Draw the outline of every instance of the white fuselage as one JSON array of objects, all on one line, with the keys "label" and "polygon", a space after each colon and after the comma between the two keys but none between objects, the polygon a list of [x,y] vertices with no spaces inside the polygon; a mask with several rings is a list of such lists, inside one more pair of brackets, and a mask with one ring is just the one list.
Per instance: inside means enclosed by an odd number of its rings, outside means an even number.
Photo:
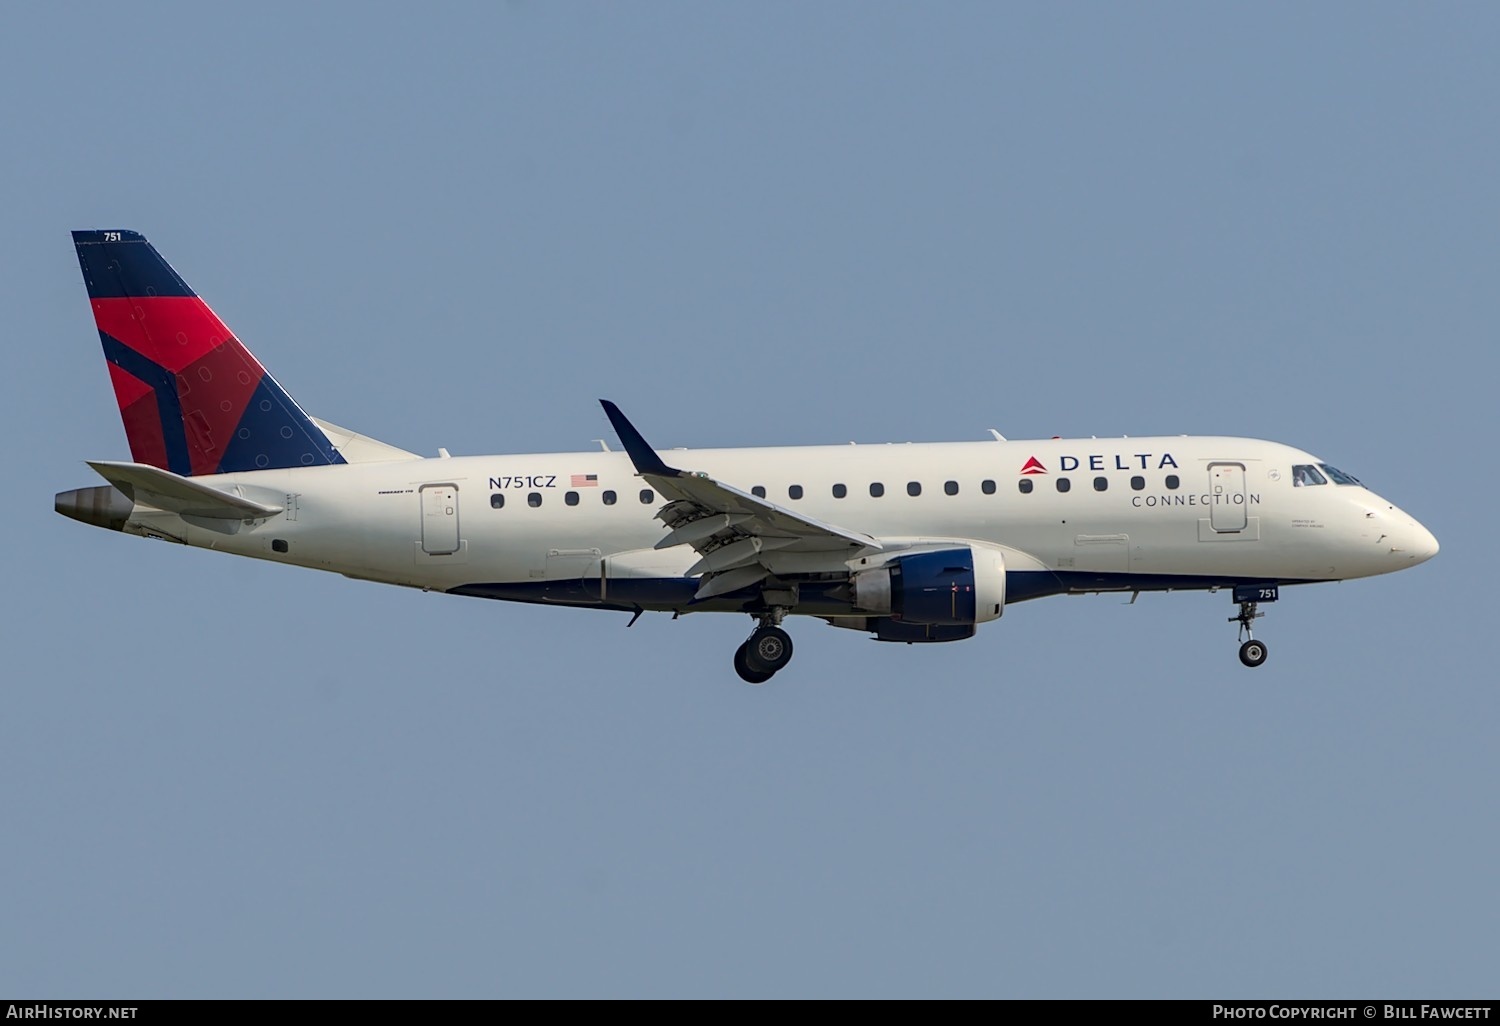
[{"label": "white fuselage", "polygon": [[[1358,484],[1295,485],[1293,467],[1321,465],[1311,454],[1275,442],[1225,437],[1158,437],[664,451],[661,456],[679,468],[701,472],[804,516],[881,539],[889,548],[931,540],[972,540],[1003,549],[1011,601],[1068,591],[1206,588],[1256,581],[1290,583],[1355,578],[1391,572],[1431,558],[1438,543],[1414,518]],[[197,480],[286,511],[261,520],[207,520],[136,506],[124,529],[204,547],[396,584],[513,599],[634,608],[686,609],[693,590],[683,576],[699,557],[687,544],[654,550],[667,531],[655,515],[662,505],[624,453],[586,452],[403,460],[233,474]]]}]

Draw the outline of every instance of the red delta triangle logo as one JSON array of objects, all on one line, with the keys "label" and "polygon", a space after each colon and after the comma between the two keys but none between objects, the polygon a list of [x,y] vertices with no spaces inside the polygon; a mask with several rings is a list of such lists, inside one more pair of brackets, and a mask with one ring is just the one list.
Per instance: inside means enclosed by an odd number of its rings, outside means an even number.
[{"label": "red delta triangle logo", "polygon": [[1028,459],[1021,470],[1019,474],[1026,475],[1046,474],[1048,472],[1041,462],[1034,456]]}]

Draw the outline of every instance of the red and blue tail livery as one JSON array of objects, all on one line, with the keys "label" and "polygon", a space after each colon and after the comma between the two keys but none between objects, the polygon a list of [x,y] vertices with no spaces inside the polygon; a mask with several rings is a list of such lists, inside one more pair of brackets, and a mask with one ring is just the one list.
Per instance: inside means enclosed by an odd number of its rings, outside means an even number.
[{"label": "red and blue tail livery", "polygon": [[328,438],[142,235],[129,230],[73,231],[73,238],[134,461],[186,476],[345,463]]}]

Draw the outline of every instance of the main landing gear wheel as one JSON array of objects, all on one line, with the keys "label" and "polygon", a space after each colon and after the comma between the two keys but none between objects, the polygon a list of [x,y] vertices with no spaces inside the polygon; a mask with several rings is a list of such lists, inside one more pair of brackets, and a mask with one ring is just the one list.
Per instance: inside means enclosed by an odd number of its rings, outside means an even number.
[{"label": "main landing gear wheel", "polygon": [[736,673],[749,684],[762,684],[788,664],[793,654],[792,638],[778,626],[788,611],[785,607],[773,607],[755,615],[760,625],[736,651],[733,661]]},{"label": "main landing gear wheel", "polygon": [[763,672],[749,668],[747,659],[750,641],[746,641],[736,650],[733,661],[734,667],[738,675],[747,683],[754,685],[759,685],[770,679],[774,674],[770,672]]},{"label": "main landing gear wheel", "polygon": [[1268,654],[1266,644],[1252,639],[1243,643],[1238,651],[1240,660],[1245,666],[1253,668],[1257,667],[1264,663]]},{"label": "main landing gear wheel", "polygon": [[767,624],[760,627],[753,633],[746,643],[746,665],[753,670],[773,674],[786,666],[793,654],[793,644],[790,635],[779,627]]}]

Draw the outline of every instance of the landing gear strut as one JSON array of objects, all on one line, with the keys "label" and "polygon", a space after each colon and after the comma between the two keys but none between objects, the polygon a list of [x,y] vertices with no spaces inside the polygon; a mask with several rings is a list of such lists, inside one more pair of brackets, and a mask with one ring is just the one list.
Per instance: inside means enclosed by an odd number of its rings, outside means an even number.
[{"label": "landing gear strut", "polygon": [[1239,615],[1229,618],[1229,622],[1239,624],[1239,637],[1242,643],[1239,650],[1240,661],[1247,667],[1254,668],[1264,663],[1268,654],[1267,646],[1262,642],[1254,639],[1252,629],[1253,621],[1266,615],[1258,611],[1257,603],[1253,601],[1240,601],[1239,606]]},{"label": "landing gear strut", "polygon": [[788,664],[793,654],[793,644],[790,635],[778,625],[787,613],[785,609],[777,607],[759,616],[759,625],[749,638],[737,649],[734,658],[734,667],[739,676],[748,683],[755,684],[763,683]]}]

